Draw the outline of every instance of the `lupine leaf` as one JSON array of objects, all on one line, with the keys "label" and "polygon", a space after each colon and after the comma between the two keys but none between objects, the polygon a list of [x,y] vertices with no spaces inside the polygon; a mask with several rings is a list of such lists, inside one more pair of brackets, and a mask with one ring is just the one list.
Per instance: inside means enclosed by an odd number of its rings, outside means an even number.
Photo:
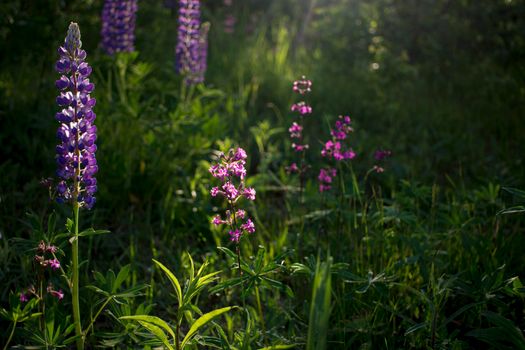
[{"label": "lupine leaf", "polygon": [[179,307],[182,306],[183,297],[181,287],[179,282],[175,275],[166,267],[161,263],[158,261],[154,259],[152,259],[166,274],[171,282],[176,292],[179,304]]},{"label": "lupine leaf", "polygon": [[235,307],[227,307],[218,309],[205,314],[195,321],[181,343],[182,349],[186,345],[197,332],[200,328],[218,316],[233,309]]}]

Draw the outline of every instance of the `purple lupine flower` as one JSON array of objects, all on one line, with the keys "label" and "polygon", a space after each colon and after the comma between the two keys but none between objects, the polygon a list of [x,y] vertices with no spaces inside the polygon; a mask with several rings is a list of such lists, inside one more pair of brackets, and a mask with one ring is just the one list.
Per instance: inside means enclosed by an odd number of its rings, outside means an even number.
[{"label": "purple lupine flower", "polygon": [[210,166],[209,171],[212,176],[220,180],[222,184],[211,189],[210,194],[214,197],[220,195],[226,198],[228,201],[230,209],[226,211],[226,215],[224,219],[219,215],[212,217],[212,224],[216,225],[227,224],[230,228],[229,232],[231,241],[238,243],[244,233],[255,233],[255,226],[252,220],[248,218],[245,210],[236,208],[237,203],[240,198],[244,197],[249,200],[255,200],[256,194],[255,189],[245,186],[246,171],[245,167],[247,156],[246,151],[240,147],[236,149],[231,149],[226,155],[221,153],[219,163]]},{"label": "purple lupine flower", "polygon": [[178,73],[184,76],[184,84],[189,85],[200,83],[204,81],[204,74],[206,69],[207,51],[207,37],[209,28],[209,24],[201,26],[200,11],[200,0],[179,0],[179,18],[178,39],[176,49],[176,68]]},{"label": "purple lupine flower", "polygon": [[56,64],[56,71],[62,74],[56,85],[60,92],[56,102],[63,109],[54,116],[61,123],[56,134],[60,142],[56,148],[57,154],[56,159],[58,167],[57,174],[61,180],[57,185],[58,201],[77,201],[80,206],[91,209],[96,201],[94,195],[97,189],[97,183],[94,176],[98,170],[95,154],[97,148],[95,144],[97,127],[93,124],[96,116],[92,109],[97,101],[89,95],[94,89],[94,84],[90,82],[88,78],[92,70],[85,60],[86,52],[81,49],[80,31],[77,23],[71,23],[68,30],[64,45],[59,48],[58,52],[60,57]]},{"label": "purple lupine flower", "polygon": [[102,23],[101,36],[102,38],[101,45],[106,54],[112,55],[118,52],[130,52],[134,51],[136,13],[138,8],[137,0],[105,0],[101,17]]}]

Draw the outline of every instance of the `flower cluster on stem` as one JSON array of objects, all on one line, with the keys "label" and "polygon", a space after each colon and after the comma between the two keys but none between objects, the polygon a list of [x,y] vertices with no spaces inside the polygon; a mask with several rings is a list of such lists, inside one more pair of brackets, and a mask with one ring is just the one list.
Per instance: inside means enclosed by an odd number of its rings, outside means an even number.
[{"label": "flower cluster on stem", "polygon": [[92,208],[95,202],[94,195],[97,189],[97,182],[94,176],[98,170],[95,154],[97,148],[95,144],[97,136],[97,128],[93,123],[96,117],[92,109],[97,101],[89,95],[94,89],[94,84],[88,80],[93,69],[85,62],[86,52],[81,49],[80,31],[77,23],[71,23],[64,44],[58,51],[60,57],[55,66],[57,72],[62,75],[55,83],[60,93],[56,100],[57,104],[63,109],[54,116],[60,124],[57,133],[59,143],[56,148],[57,175],[60,179],[57,186],[58,201],[77,202],[80,207]]},{"label": "flower cluster on stem", "polygon": [[101,44],[102,48],[108,55],[112,55],[118,52],[130,52],[134,51],[136,13],[138,8],[137,0],[105,0],[101,16],[102,24],[101,35],[102,39]]},{"label": "flower cluster on stem", "polygon": [[209,28],[209,24],[201,25],[201,21],[200,0],[180,0],[179,5],[179,18],[178,39],[176,49],[176,68],[178,73],[184,76],[184,84],[191,85],[203,82],[206,69],[207,51],[207,37]]},{"label": "flower cluster on stem", "polygon": [[[339,116],[333,128],[330,133],[332,138],[324,143],[321,153],[322,157],[333,160],[337,162],[354,159],[356,155],[352,148],[346,146],[343,141],[347,139],[349,133],[353,132],[353,128],[351,126],[351,120],[349,116]],[[337,174],[336,168],[321,168],[318,178],[319,182],[319,191],[322,192],[330,190],[332,181]]]},{"label": "flower cluster on stem", "polygon": [[[299,153],[299,166],[296,161],[286,167],[287,173],[298,173],[301,180],[301,190],[302,190],[304,178],[304,174],[308,167],[305,163],[305,152],[310,146],[304,142],[303,128],[304,130],[304,117],[311,114],[313,112],[312,107],[308,105],[306,101],[300,101],[293,104],[290,109],[298,115],[298,120],[293,122],[289,129],[288,129],[292,143],[292,149],[297,153]],[[301,79],[294,81],[292,91],[304,97],[307,94],[311,92],[312,82],[302,75]]]},{"label": "flower cluster on stem", "polygon": [[[33,258],[38,281],[37,286],[31,285],[20,293],[20,302],[28,302],[30,298],[35,297],[41,300],[44,296],[44,290],[43,286],[45,279],[46,271],[55,271],[60,269],[61,265],[55,254],[58,249],[55,245],[47,244],[41,240],[36,248],[36,253]],[[50,281],[45,291],[50,295],[57,298],[59,300],[63,299],[64,295],[61,289],[56,291]]]},{"label": "flower cluster on stem", "polygon": [[254,201],[256,197],[256,193],[255,189],[245,186],[246,171],[245,167],[247,156],[246,152],[241,148],[232,149],[226,154],[221,154],[218,162],[208,169],[212,176],[221,181],[221,185],[212,188],[210,191],[212,197],[222,196],[228,201],[228,207],[224,216],[216,215],[212,220],[213,225],[228,225],[229,229],[230,240],[238,244],[244,234],[250,234],[255,232],[255,226],[253,222],[247,215],[245,210],[238,208],[237,203],[243,197],[249,200]]}]

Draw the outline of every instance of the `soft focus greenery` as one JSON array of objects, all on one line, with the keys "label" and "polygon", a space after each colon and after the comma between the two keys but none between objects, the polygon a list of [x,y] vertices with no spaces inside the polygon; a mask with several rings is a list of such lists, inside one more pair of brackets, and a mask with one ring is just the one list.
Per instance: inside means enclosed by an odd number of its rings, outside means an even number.
[{"label": "soft focus greenery", "polygon": [[[67,270],[70,245],[62,236],[70,209],[49,199],[49,190],[39,182],[55,174],[56,97],[54,62],[70,21],[78,21],[93,74],[99,165],[97,203],[92,211],[82,211],[80,226],[111,230],[109,234],[88,236],[81,243],[81,297],[87,348],[175,348],[181,341],[186,348],[253,349],[305,348],[310,349],[525,349],[524,229],[525,195],[525,114],[525,2],[521,0],[264,0],[235,0],[231,7],[219,1],[203,1],[203,18],[211,23],[206,83],[187,90],[173,68],[177,29],[177,1],[139,1],[136,52],[107,58],[98,47],[102,1],[37,1],[3,0],[0,4],[0,287],[0,344],[29,345],[53,348],[74,343],[69,290],[57,273],[52,282],[66,291],[64,301],[46,303],[44,316],[39,303],[20,304],[17,295],[34,281],[33,250],[41,239],[59,245],[62,265]],[[245,207],[255,219],[257,232],[241,243],[243,278],[238,277],[234,249],[227,232],[211,226],[210,218],[222,209],[222,201],[210,198],[209,190],[214,182],[207,170],[217,151],[239,146],[248,151],[248,184],[257,190],[257,200]],[[287,130],[294,118],[289,108],[295,97],[290,84],[303,74],[313,81],[313,92],[307,97],[315,112],[304,123],[310,149],[306,158],[311,167],[302,197],[297,177],[286,174],[285,167],[295,160]],[[340,167],[331,193],[318,194],[318,169],[328,163],[319,154],[338,115],[351,115],[354,131],[349,140],[358,157]],[[374,151],[379,148],[393,150],[382,174],[371,172]],[[236,18],[234,33],[225,33],[223,23],[228,14]]]}]

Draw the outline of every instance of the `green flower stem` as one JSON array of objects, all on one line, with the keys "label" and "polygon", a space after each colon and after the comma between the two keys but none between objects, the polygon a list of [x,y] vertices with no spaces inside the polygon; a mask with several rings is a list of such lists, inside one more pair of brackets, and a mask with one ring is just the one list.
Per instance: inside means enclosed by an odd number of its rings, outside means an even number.
[{"label": "green flower stem", "polygon": [[265,338],[266,333],[266,329],[265,324],[264,315],[261,302],[259,291],[259,286],[256,286],[255,289],[256,303],[257,301],[258,310],[261,323],[261,325],[263,333],[263,338],[266,345],[266,336]]},{"label": "green flower stem", "polygon": [[77,346],[77,349],[82,350],[84,349],[84,338],[82,333],[82,329],[80,315],[79,290],[79,251],[78,242],[79,238],[78,234],[79,228],[79,203],[75,200],[73,204],[74,222],[74,235],[72,245],[72,289],[71,287],[73,310],[73,315],[75,327],[75,331],[77,338],[76,342]]},{"label": "green flower stem", "polygon": [[12,328],[9,336],[6,343],[4,348],[2,349],[7,350],[8,348],[8,346],[11,341],[14,334],[15,329],[16,327],[17,321],[16,318],[13,322]]}]

